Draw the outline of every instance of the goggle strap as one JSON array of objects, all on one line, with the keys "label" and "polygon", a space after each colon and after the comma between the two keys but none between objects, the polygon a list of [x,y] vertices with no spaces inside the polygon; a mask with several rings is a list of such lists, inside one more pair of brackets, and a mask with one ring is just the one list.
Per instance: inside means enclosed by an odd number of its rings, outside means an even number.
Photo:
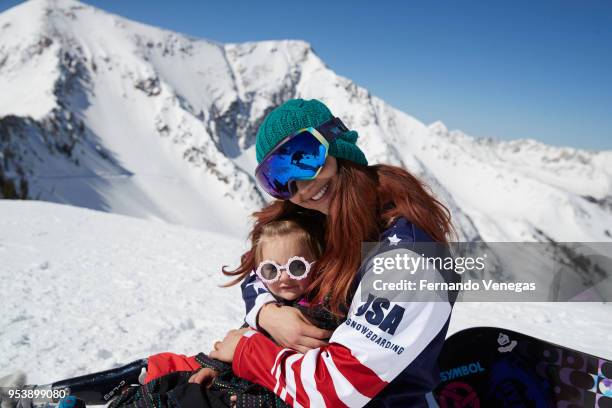
[{"label": "goggle strap", "polygon": [[333,118],[318,126],[315,128],[329,141],[331,141],[337,137],[338,137],[349,130],[339,118],[333,116]]}]

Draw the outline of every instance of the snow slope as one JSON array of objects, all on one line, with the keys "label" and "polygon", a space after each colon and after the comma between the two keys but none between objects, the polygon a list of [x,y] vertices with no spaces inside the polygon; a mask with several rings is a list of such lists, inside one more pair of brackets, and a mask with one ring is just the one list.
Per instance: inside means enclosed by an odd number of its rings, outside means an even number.
[{"label": "snow slope", "polygon": [[[215,233],[58,204],[30,201],[0,200],[0,286],[3,292],[0,301],[0,377],[20,369],[27,371],[30,383],[46,383],[73,376],[114,367],[157,352],[172,351],[187,354],[210,351],[212,344],[228,330],[240,326],[243,313],[243,306],[238,287],[217,288],[225,279],[219,271],[224,263],[235,267],[244,248],[244,237],[229,238]],[[612,305],[597,303],[525,303],[469,304],[456,304],[451,324],[451,332],[467,327],[481,325],[501,326],[611,359],[612,325],[609,318]]]},{"label": "snow slope", "polygon": [[241,326],[244,309],[238,287],[217,288],[225,279],[219,270],[225,264],[236,266],[244,247],[243,240],[167,224],[69,206],[33,201],[0,200],[0,286],[3,292],[0,302],[0,376],[20,368],[31,374],[30,381],[46,382],[92,370],[101,370],[161,351],[192,353],[211,351],[212,343],[228,330]]},{"label": "snow slope", "polygon": [[15,196],[24,196],[222,232],[245,233],[245,217],[268,199],[257,188],[251,175],[255,166],[254,141],[257,128],[266,113],[289,98],[320,98],[350,127],[360,132],[359,143],[372,163],[401,164],[423,178],[452,211],[460,239],[498,241],[612,241],[612,151],[593,152],[545,145],[531,140],[504,142],[476,138],[448,129],[440,121],[428,125],[392,107],[362,87],[330,70],[307,42],[286,40],[224,44],[206,39],[200,39],[134,22],[73,0],[31,0],[0,14],[0,187]]}]

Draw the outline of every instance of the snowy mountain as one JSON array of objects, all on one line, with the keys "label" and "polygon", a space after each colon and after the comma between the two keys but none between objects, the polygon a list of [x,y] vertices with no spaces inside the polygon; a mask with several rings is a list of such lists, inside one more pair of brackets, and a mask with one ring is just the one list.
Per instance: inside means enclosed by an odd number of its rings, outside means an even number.
[{"label": "snowy mountain", "polygon": [[[47,383],[69,377],[115,367],[152,354],[167,351],[190,355],[211,350],[213,343],[231,329],[241,326],[244,309],[239,287],[219,288],[219,284],[227,282],[220,271],[222,265],[236,266],[244,247],[244,240],[210,232],[59,204],[31,201],[0,200],[0,286],[2,290],[0,320],[0,378],[21,369],[28,374],[28,383]],[[612,323],[609,319],[612,303],[510,303],[460,303],[455,305],[448,335],[464,328],[485,325],[504,327],[607,358],[611,358]]]},{"label": "snowy mountain", "polygon": [[421,176],[452,210],[461,238],[469,240],[508,241],[612,241],[612,151],[594,152],[547,146],[529,139],[505,142],[474,138],[457,131],[448,131],[441,121],[427,125],[385,103],[365,89],[330,70],[307,43],[300,41],[272,41],[226,44],[191,37],[134,22],[72,0],[31,0],[0,14],[0,194],[5,197],[23,197],[57,202],[230,233],[245,234],[248,215],[268,199],[258,190],[251,175],[255,166],[254,139],[258,125],[266,113],[289,98],[319,98],[360,135],[359,143],[372,163],[381,162],[402,165]]}]

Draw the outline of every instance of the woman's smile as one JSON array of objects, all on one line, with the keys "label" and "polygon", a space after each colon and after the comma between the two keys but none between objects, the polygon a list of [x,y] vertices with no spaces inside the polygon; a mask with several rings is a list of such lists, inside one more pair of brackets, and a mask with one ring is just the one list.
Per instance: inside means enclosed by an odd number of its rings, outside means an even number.
[{"label": "woman's smile", "polygon": [[324,185],[315,195],[311,197],[311,200],[316,201],[320,200],[325,194],[328,190],[329,186],[329,182],[328,182],[324,184]]},{"label": "woman's smile", "polygon": [[[311,187],[310,186],[303,192],[298,191],[298,195],[299,205],[326,213],[329,206],[329,199],[333,190],[331,187],[332,182],[329,178],[321,184],[317,183],[318,185]],[[316,181],[312,181],[313,185]]]},{"label": "woman's smile", "polygon": [[332,156],[328,156],[326,161],[318,176],[314,180],[304,181],[297,181],[297,193],[294,197],[290,199],[294,203],[303,207],[319,211],[327,215],[330,203],[334,190],[334,182],[337,175],[337,160]]}]

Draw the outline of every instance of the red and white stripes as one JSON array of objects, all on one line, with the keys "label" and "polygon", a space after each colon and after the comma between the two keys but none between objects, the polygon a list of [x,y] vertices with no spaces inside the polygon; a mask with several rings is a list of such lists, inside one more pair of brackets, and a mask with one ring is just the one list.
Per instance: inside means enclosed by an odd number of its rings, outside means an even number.
[{"label": "red and white stripes", "polygon": [[[353,357],[349,350],[338,344],[332,344],[326,347],[311,350],[304,354],[278,347],[270,340],[261,334],[249,331],[250,336],[241,338],[235,354],[233,368],[237,375],[258,383],[272,390],[291,406],[298,407],[322,407],[363,406],[387,384]],[[263,368],[269,360],[273,369],[268,371]]]}]

